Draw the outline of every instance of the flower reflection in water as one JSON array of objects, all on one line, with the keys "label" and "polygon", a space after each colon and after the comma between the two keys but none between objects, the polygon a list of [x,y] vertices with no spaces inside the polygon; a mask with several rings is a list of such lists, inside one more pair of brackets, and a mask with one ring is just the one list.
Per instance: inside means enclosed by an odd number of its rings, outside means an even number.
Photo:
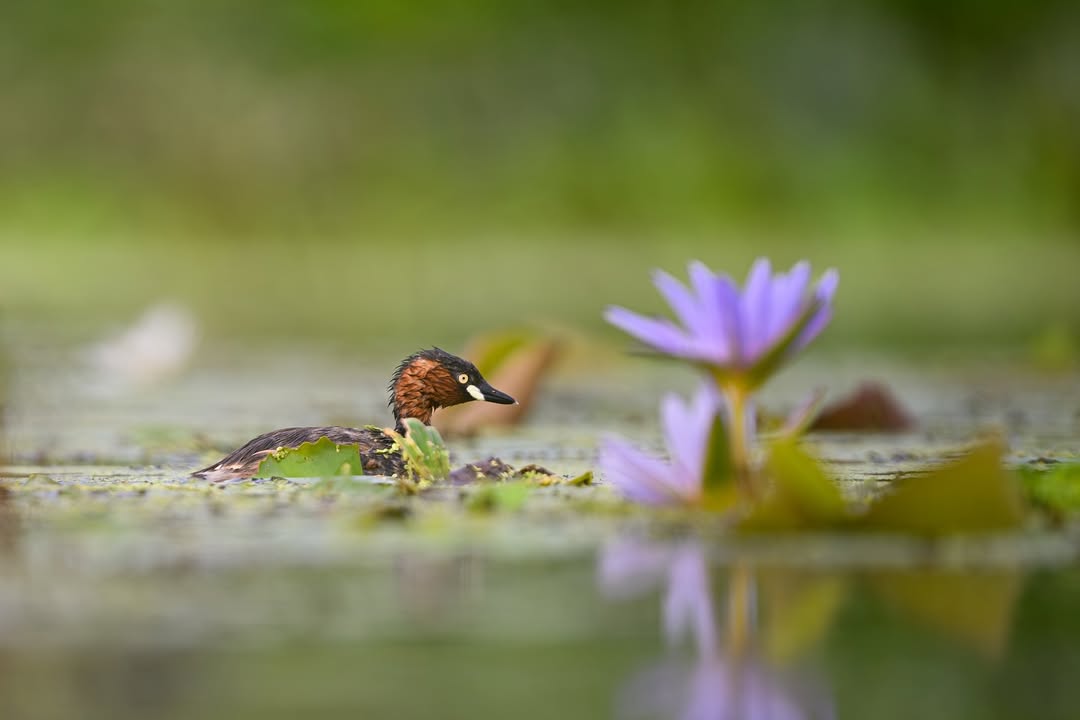
[{"label": "flower reflection in water", "polygon": [[707,564],[700,542],[688,541],[674,547],[625,541],[610,546],[602,552],[597,573],[602,591],[610,597],[627,597],[641,594],[658,585],[664,584],[663,625],[665,638],[674,652],[688,636],[694,645],[693,662],[675,656],[635,674],[622,690],[618,704],[619,718],[655,717],[694,720],[774,720],[830,718],[836,716],[830,699],[821,688],[768,666],[761,659],[754,638],[757,621],[756,582],[751,568],[736,566],[730,572],[723,625],[718,626]]}]

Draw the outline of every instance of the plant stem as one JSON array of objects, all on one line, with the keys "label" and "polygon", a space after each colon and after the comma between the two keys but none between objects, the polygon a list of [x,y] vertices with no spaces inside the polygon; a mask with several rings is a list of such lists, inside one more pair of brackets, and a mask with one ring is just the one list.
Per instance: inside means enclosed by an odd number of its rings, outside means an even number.
[{"label": "plant stem", "polygon": [[753,433],[748,389],[742,382],[731,382],[722,387],[728,402],[730,414],[729,422],[730,428],[731,457],[737,487],[742,499],[751,501],[758,500],[757,485],[751,462],[751,444]]}]

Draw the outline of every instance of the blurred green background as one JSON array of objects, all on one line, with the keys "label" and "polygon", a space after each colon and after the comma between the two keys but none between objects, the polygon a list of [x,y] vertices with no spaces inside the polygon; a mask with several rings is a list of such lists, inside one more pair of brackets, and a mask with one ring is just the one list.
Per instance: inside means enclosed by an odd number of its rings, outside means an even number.
[{"label": "blurred green background", "polygon": [[1068,0],[1023,3],[919,0],[809,1],[776,4],[683,0],[572,2],[461,0],[455,3],[321,0],[269,3],[248,0],[177,3],[158,0],[8,0],[0,14],[0,303],[17,327],[88,336],[166,298],[192,307],[211,342],[301,338],[374,350],[458,342],[474,330],[535,320],[600,331],[602,306],[610,302],[660,310],[646,273],[656,265],[678,272],[694,256],[740,276],[759,253],[785,264],[804,257],[842,271],[837,317],[826,343],[894,348],[1025,346],[1044,333],[1075,332],[1080,325],[1080,5]]}]

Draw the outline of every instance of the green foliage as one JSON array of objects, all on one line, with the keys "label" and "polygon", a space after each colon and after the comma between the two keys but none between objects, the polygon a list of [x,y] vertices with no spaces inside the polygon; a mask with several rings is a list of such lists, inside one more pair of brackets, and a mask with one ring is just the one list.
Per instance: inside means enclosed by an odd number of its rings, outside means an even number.
[{"label": "green foliage", "polygon": [[481,485],[475,492],[468,495],[465,506],[472,511],[485,512],[514,511],[520,509],[524,504],[533,485],[525,481],[514,481]]},{"label": "green foliage", "polygon": [[740,527],[747,530],[789,531],[840,527],[848,521],[849,515],[843,498],[835,482],[818,462],[808,454],[792,438],[785,438],[772,443],[764,472],[772,483],[770,492],[743,520]]},{"label": "green foliage", "polygon": [[594,481],[594,475],[592,470],[589,470],[575,477],[571,478],[563,483],[571,486],[578,487],[591,486]]},{"label": "green foliage", "polygon": [[988,532],[1010,530],[1021,526],[1024,517],[1020,486],[1015,477],[1002,464],[1003,449],[999,443],[992,442],[978,446],[962,459],[918,476],[908,478],[898,483],[897,488],[873,504],[859,522],[861,529],[931,535]]},{"label": "green foliage", "polygon": [[295,448],[279,448],[266,457],[260,464],[255,476],[261,478],[273,477],[296,478],[323,478],[337,476],[352,476],[364,474],[358,444],[347,444],[339,445],[324,437],[313,443],[306,442]]},{"label": "green foliage", "polygon": [[1018,470],[1024,492],[1029,500],[1038,506],[1058,512],[1080,512],[1080,463],[1063,463],[1047,469],[1032,467],[1023,467]]},{"label": "green foliage", "polygon": [[706,498],[714,498],[727,495],[733,488],[734,468],[729,436],[724,420],[723,415],[718,413],[715,418],[709,437],[703,479],[703,491]]},{"label": "green foliage", "polygon": [[[998,443],[983,444],[963,458],[920,475],[897,481],[894,488],[873,503],[863,515],[857,517],[850,511],[835,481],[816,460],[802,450],[793,439],[784,438],[772,443],[764,472],[772,484],[768,496],[751,508],[739,524],[740,529],[752,531],[854,530],[935,536],[939,535],[1003,531],[1018,528],[1024,520],[1024,507],[1017,478],[1002,465],[1002,449]],[[1071,500],[1080,503],[1079,494]]]},{"label": "green foliage", "polygon": [[413,417],[403,420],[406,430],[404,437],[393,431],[386,431],[395,441],[396,448],[402,452],[406,467],[406,486],[412,482],[411,490],[419,489],[416,483],[433,483],[444,479],[450,474],[449,454],[440,434],[434,427],[428,426]]}]

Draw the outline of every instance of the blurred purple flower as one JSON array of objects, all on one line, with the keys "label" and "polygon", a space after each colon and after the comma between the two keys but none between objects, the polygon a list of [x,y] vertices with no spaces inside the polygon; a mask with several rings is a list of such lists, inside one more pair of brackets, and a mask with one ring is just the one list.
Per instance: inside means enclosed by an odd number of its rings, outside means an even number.
[{"label": "blurred purple flower", "polygon": [[802,698],[785,683],[786,678],[753,661],[732,662],[722,657],[715,657],[692,663],[670,659],[631,677],[624,687],[617,702],[617,718],[678,718],[682,720],[807,720],[836,717],[830,698]]},{"label": "blurred purple flower", "polygon": [[[617,716],[622,718],[667,717],[689,720],[801,720],[836,717],[832,701],[816,684],[805,685],[760,663],[751,645],[744,648],[723,644],[723,628],[718,627],[706,556],[700,542],[689,541],[673,546],[622,540],[604,548],[599,558],[598,579],[604,594],[610,597],[635,596],[661,584],[664,588],[663,611],[664,635],[672,648],[688,635],[696,647],[695,660],[689,663],[675,656],[631,677],[618,697]],[[739,619],[752,635],[756,622],[756,598],[753,581],[742,585],[729,578],[728,593],[749,592],[737,606],[750,615]],[[735,621],[728,607],[728,622]]]},{"label": "blurred purple flower", "polygon": [[617,306],[609,307],[605,314],[607,321],[662,353],[708,365],[716,374],[752,376],[749,385],[755,386],[761,383],[785,361],[805,347],[818,335],[831,319],[831,302],[838,283],[836,270],[827,270],[814,288],[810,286],[810,265],[805,261],[797,263],[788,273],[773,274],[769,259],[759,258],[752,267],[742,290],[726,275],[718,275],[697,260],[689,265],[690,287],[684,285],[666,272],[656,270],[653,282],[671,307],[680,324],[667,319],[650,318]]},{"label": "blurred purple flower", "polygon": [[717,415],[723,406],[720,396],[710,384],[702,384],[688,403],[675,394],[666,394],[661,405],[661,419],[670,461],[666,462],[661,459],[645,453],[619,437],[607,436],[600,446],[598,463],[606,479],[613,483],[627,498],[637,502],[649,504],[693,503],[701,498],[710,437]]}]

